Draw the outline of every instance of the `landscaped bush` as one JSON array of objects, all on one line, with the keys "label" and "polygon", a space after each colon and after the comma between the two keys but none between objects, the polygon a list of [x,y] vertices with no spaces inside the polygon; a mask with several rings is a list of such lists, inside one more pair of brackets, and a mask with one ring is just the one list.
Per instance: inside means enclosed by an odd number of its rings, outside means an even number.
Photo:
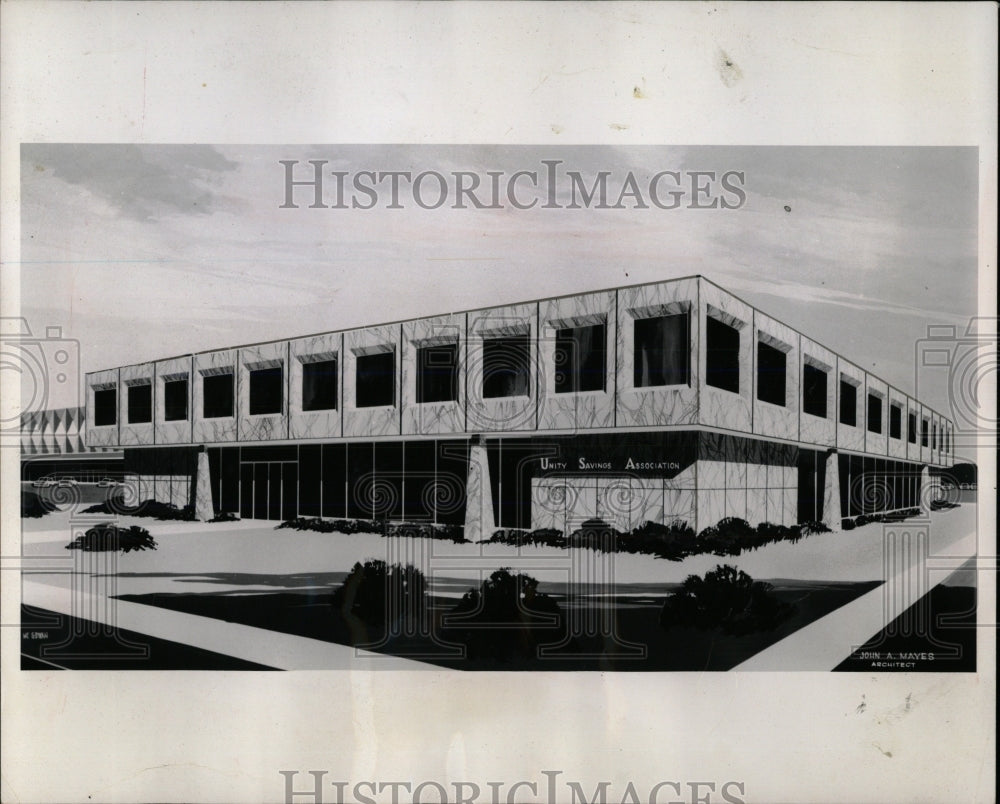
[{"label": "landscaped bush", "polygon": [[841,526],[842,530],[847,531],[853,530],[856,526],[854,520],[849,518],[847,518],[842,520]]},{"label": "landscaped bush", "polygon": [[208,521],[213,523],[230,522],[240,521],[240,518],[231,512],[220,511],[216,513],[214,517]]},{"label": "landscaped bush", "polygon": [[800,523],[798,526],[802,535],[806,536],[810,535],[830,532],[830,528],[821,521],[810,520]]},{"label": "landscaped bush", "polygon": [[181,508],[171,504],[149,499],[141,502],[135,506],[130,506],[125,503],[123,494],[119,492],[109,496],[105,501],[85,509],[82,513],[94,513],[151,518],[166,520],[193,521],[195,517],[193,506],[187,505]]},{"label": "landscaped bush", "polygon": [[930,503],[930,509],[934,511],[951,509],[959,507],[960,503],[953,503],[946,500],[935,500]]},{"label": "landscaped bush", "polygon": [[281,523],[275,527],[324,533],[377,533],[388,536],[409,536],[442,539],[460,543],[465,542],[461,526],[424,523],[389,523],[384,520],[364,520],[324,519],[312,517],[298,517]]},{"label": "landscaped bush", "polygon": [[566,543],[562,532],[554,529],[547,529],[543,528],[531,531],[519,529],[500,529],[494,532],[490,538],[482,541],[489,543],[507,544],[519,547],[524,546],[536,546],[565,547]]},{"label": "landscaped bush", "polygon": [[561,609],[557,602],[546,594],[537,591],[538,581],[529,575],[511,573],[509,569],[504,568],[494,571],[478,588],[469,589],[446,617],[444,622],[446,638],[455,640],[465,645],[470,658],[489,658],[505,661],[518,656],[535,658],[539,644],[556,642],[554,629],[558,628],[561,621]]},{"label": "landscaped bush", "polygon": [[770,584],[753,580],[748,574],[729,565],[721,565],[705,574],[704,578],[694,575],[689,575],[679,590],[666,599],[660,617],[660,623],[663,628],[687,627],[705,630],[718,628],[730,635],[741,635],[757,631],[771,630],[792,613],[792,607],[775,598]]},{"label": "landscaped bush", "polygon": [[91,528],[68,545],[64,549],[77,549],[89,552],[103,552],[120,550],[125,553],[135,550],[157,549],[157,544],[146,529],[134,525],[125,530],[111,523],[102,523]]},{"label": "landscaped bush", "polygon": [[55,510],[55,506],[38,494],[32,491],[21,490],[21,516],[24,518],[39,518]]},{"label": "landscaped bush", "polygon": [[412,627],[424,616],[426,609],[426,581],[422,571],[411,565],[387,564],[383,560],[370,559],[355,564],[345,580],[332,594],[331,605],[350,624],[358,621],[377,630],[388,626],[391,622]]}]

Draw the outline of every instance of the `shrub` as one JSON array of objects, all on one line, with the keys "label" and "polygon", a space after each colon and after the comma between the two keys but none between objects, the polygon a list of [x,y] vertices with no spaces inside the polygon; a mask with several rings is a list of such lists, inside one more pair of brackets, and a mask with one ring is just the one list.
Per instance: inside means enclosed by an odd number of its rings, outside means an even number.
[{"label": "shrub", "polygon": [[536,546],[565,547],[566,543],[562,532],[554,529],[543,529],[530,531],[518,529],[502,529],[495,531],[489,539],[483,540],[484,542],[506,544],[517,546]]},{"label": "shrub", "polygon": [[706,573],[704,578],[694,575],[689,575],[679,590],[667,598],[661,611],[660,624],[666,630],[676,627],[691,627],[703,630],[718,628],[730,635],[741,635],[757,631],[771,630],[792,613],[792,607],[778,600],[773,594],[771,584],[753,580],[748,574],[729,565],[721,565]]},{"label": "shrub", "polygon": [[39,518],[55,510],[55,506],[50,502],[35,492],[31,491],[21,490],[21,516],[24,518]]},{"label": "shrub", "polygon": [[[479,587],[468,590],[447,616],[445,626],[455,638],[466,646],[470,658],[489,658],[505,661],[517,656],[535,658],[538,646],[544,641],[552,643],[551,629],[558,627],[561,621],[561,610],[557,602],[546,594],[537,591],[538,581],[529,575],[511,573],[509,569],[504,568],[494,571]],[[540,627],[550,631],[550,637],[544,640],[538,638]],[[454,622],[455,615],[462,615],[460,622]]]},{"label": "shrub", "polygon": [[798,527],[802,535],[804,536],[816,534],[830,532],[830,528],[821,521],[809,520],[799,524]]},{"label": "shrub", "polygon": [[359,622],[377,629],[387,627],[391,623],[402,623],[411,627],[424,616],[426,609],[426,581],[422,571],[411,565],[387,564],[383,560],[370,559],[355,564],[345,580],[331,595],[331,606],[351,624]]},{"label": "shrub", "polygon": [[195,517],[193,506],[187,505],[181,508],[169,503],[165,503],[152,499],[148,499],[135,506],[130,506],[125,503],[124,495],[119,491],[108,496],[105,501],[85,509],[82,513],[96,513],[114,515],[154,518],[160,520],[170,520],[193,521]]},{"label": "shrub", "polygon": [[842,520],[841,526],[842,530],[846,531],[853,530],[856,526],[854,520],[849,518],[846,518]]},{"label": "shrub", "polygon": [[146,529],[133,525],[127,529],[123,529],[111,523],[102,523],[91,528],[68,545],[64,549],[77,549],[89,552],[103,552],[120,550],[125,553],[135,550],[157,549],[157,544]]},{"label": "shrub", "polygon": [[240,521],[240,518],[233,513],[229,512],[222,511],[216,512],[215,516],[208,521],[213,523],[228,522]]},{"label": "shrub", "polygon": [[620,538],[625,535],[601,519],[589,519],[584,522],[580,528],[570,534],[566,539],[567,546],[574,547],[581,547],[593,549],[603,552],[616,552],[620,543]]},{"label": "shrub", "polygon": [[647,521],[616,542],[618,550],[624,552],[654,555],[671,560],[680,560],[699,551],[696,535],[693,529],[684,521],[675,521],[667,525]]},{"label": "shrub", "polygon": [[298,517],[280,523],[275,527],[326,533],[376,533],[387,536],[402,536],[436,538],[461,543],[465,543],[464,532],[461,526],[424,523],[390,523],[385,520],[364,520],[324,519],[312,517]]}]

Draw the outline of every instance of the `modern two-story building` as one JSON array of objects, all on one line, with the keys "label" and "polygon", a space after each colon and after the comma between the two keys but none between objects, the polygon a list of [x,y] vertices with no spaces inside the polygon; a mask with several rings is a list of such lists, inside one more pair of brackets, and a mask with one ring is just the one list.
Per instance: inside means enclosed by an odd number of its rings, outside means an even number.
[{"label": "modern two-story building", "polygon": [[726,517],[785,524],[819,519],[837,528],[844,517],[927,504],[930,469],[952,465],[952,421],[835,352],[750,305],[703,277],[695,276],[165,358],[87,374],[86,435],[88,446],[122,448],[135,498],[191,504],[199,465],[215,509],[263,519],[315,516],[464,524],[472,529],[553,527],[570,531],[586,519],[600,518],[624,532],[644,522],[686,522],[698,531]]}]

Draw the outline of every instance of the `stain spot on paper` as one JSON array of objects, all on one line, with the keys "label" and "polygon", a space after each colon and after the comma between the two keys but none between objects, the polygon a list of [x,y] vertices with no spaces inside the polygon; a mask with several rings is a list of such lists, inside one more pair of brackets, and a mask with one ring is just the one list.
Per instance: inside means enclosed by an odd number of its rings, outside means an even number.
[{"label": "stain spot on paper", "polygon": [[743,73],[740,68],[725,51],[720,49],[717,58],[717,68],[724,85],[731,88],[743,78]]}]

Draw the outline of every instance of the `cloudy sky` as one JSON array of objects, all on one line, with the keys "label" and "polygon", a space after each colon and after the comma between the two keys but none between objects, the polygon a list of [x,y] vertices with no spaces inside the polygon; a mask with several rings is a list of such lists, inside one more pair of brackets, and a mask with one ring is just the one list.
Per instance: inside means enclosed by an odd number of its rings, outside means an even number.
[{"label": "cloudy sky", "polygon": [[[22,145],[22,313],[36,332],[55,324],[81,343],[81,369],[87,371],[218,347],[700,273],[909,392],[915,387],[914,345],[935,323],[965,328],[976,307],[977,152],[971,148],[837,148],[434,146],[168,146]],[[306,209],[308,193],[298,192],[299,209],[284,209],[284,159],[327,159],[327,170],[477,171],[541,170],[541,159],[562,159],[561,170],[578,170],[591,182],[596,171],[611,170],[613,191],[630,169],[642,183],[659,170],[743,171],[747,201],[739,210],[421,209],[408,199],[403,209],[326,209]],[[946,411],[947,389],[921,389],[921,397]]]}]

